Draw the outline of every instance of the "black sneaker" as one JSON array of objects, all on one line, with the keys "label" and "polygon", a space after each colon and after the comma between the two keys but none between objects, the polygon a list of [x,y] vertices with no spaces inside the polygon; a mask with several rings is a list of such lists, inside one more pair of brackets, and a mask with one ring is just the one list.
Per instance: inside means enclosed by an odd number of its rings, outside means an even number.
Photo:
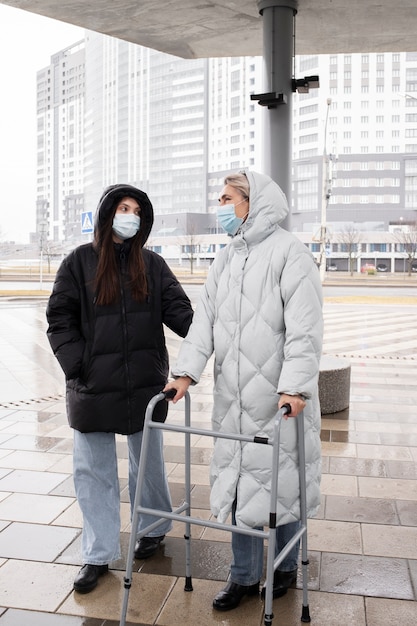
[{"label": "black sneaker", "polygon": [[[277,598],[281,597],[286,594],[289,588],[296,582],[297,578],[297,569],[286,572],[278,570],[274,571],[273,590],[273,598]],[[265,593],[266,586],[264,585],[261,592],[261,596],[264,597]]]},{"label": "black sneaker", "polygon": [[145,559],[153,556],[156,552],[159,546],[166,536],[164,535],[156,537],[144,537],[139,540],[136,544],[135,548],[134,555],[136,559]]}]

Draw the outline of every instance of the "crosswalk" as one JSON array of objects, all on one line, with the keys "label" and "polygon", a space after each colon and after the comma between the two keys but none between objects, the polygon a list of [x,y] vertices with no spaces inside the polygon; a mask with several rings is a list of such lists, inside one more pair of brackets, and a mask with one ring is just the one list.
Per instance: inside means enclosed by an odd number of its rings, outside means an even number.
[{"label": "crosswalk", "polygon": [[417,362],[417,306],[378,305],[372,306],[365,305],[335,304],[326,303],[324,307],[324,336],[323,353],[348,357],[356,357],[364,359],[400,359]]}]

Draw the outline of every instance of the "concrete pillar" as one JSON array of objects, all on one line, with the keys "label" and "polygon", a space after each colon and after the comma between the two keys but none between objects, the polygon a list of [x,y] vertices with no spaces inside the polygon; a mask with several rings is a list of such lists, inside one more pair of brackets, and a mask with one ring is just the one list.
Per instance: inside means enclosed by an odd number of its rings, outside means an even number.
[{"label": "concrete pillar", "polygon": [[[265,107],[264,126],[264,170],[274,181],[278,183],[286,195],[291,210],[292,133],[292,88],[294,48],[294,23],[298,5],[298,0],[258,0],[258,9],[263,18],[263,48],[265,91],[284,95],[284,103]],[[282,226],[290,231],[290,214]]]}]

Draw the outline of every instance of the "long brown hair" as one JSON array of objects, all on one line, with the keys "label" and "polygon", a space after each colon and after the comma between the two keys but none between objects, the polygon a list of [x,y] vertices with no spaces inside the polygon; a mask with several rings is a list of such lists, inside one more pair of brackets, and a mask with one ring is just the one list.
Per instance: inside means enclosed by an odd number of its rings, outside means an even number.
[{"label": "long brown hair", "polygon": [[[121,295],[121,279],[117,255],[115,251],[112,228],[113,218],[120,200],[115,198],[113,210],[101,227],[95,231],[93,244],[98,254],[98,262],[95,280],[96,304],[101,305],[108,305],[117,302]],[[138,301],[144,301],[148,295],[148,289],[145,264],[142,251],[143,239],[142,228],[145,222],[141,219],[141,225],[138,233],[129,241],[128,266],[128,280],[126,284],[131,290],[133,298]]]}]

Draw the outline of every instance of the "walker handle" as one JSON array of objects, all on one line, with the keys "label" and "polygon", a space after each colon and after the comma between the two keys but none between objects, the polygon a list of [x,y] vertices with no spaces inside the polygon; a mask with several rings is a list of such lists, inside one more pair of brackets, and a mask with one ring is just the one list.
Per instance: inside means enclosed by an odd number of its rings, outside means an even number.
[{"label": "walker handle", "polygon": [[286,404],[282,405],[281,410],[283,411],[283,415],[285,415],[291,413],[292,408],[290,404],[288,403],[284,403]]},{"label": "walker handle", "polygon": [[160,392],[164,394],[165,398],[167,401],[173,399],[175,396],[177,392],[175,388],[165,391]]}]

